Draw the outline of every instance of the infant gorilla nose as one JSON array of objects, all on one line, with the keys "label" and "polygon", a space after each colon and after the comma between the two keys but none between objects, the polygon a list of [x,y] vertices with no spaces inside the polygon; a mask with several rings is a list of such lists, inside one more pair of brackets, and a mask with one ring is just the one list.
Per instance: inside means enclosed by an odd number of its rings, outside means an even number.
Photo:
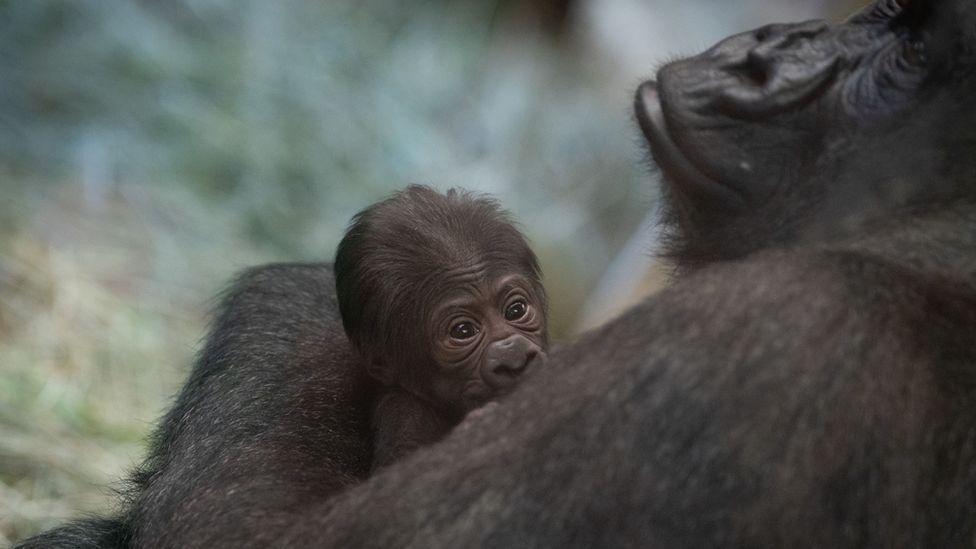
[{"label": "infant gorilla nose", "polygon": [[522,376],[532,369],[545,358],[541,348],[526,337],[517,334],[491,344],[487,350],[484,369],[482,374],[486,382],[493,388],[497,390],[510,388],[520,380]]}]

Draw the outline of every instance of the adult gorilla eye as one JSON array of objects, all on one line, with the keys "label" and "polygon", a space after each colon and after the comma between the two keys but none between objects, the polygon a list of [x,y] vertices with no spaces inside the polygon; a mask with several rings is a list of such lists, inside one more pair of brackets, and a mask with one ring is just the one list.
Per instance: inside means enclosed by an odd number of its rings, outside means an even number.
[{"label": "adult gorilla eye", "polygon": [[466,340],[475,336],[478,332],[476,327],[471,322],[459,322],[450,328],[450,337],[456,340]]},{"label": "adult gorilla eye", "polygon": [[521,319],[526,315],[528,308],[526,302],[522,300],[518,300],[509,305],[506,309],[504,315],[507,321],[515,321]]}]

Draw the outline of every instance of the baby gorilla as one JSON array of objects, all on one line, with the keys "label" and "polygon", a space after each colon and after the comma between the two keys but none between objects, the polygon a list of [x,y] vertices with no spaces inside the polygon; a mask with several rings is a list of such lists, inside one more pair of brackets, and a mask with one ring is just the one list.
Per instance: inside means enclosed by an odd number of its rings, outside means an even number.
[{"label": "baby gorilla", "polygon": [[525,374],[544,362],[548,345],[546,300],[537,260],[526,241],[493,199],[453,189],[445,195],[423,186],[412,186],[356,215],[338,248],[335,263],[337,296],[345,332],[364,360],[368,373],[383,385],[373,411],[373,470],[391,463],[420,446],[439,440],[467,414],[512,389]]}]

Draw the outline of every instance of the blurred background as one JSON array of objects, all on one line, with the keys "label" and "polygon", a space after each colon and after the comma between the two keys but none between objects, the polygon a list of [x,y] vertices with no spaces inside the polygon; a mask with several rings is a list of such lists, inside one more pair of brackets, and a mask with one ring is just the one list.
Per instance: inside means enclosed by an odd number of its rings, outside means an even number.
[{"label": "blurred background", "polygon": [[564,338],[603,321],[663,283],[667,267],[654,264],[658,175],[651,167],[630,110],[634,88],[667,59],[697,52],[725,35],[769,22],[844,16],[862,3],[852,0],[395,0],[0,0],[0,546],[82,513],[107,510],[119,477],[141,459],[143,439],[177,390],[201,341],[214,296],[234,272],[258,262],[328,260],[351,215],[409,182],[464,187],[494,194],[520,221],[543,263],[552,304],[554,337]]}]

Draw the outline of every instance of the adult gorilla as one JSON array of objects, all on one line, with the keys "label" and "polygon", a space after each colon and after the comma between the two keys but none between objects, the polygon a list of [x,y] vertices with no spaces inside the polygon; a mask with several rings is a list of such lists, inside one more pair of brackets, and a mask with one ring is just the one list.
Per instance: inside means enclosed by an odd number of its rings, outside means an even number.
[{"label": "adult gorilla", "polygon": [[[243,383],[229,396],[216,391],[231,365],[193,379],[196,407],[171,414],[127,528],[135,545],[153,547],[257,546],[432,547],[972,546],[976,541],[976,102],[976,2],[969,0],[882,0],[841,26],[818,22],[767,27],[728,39],[700,56],[668,65],[637,93],[637,117],[668,180],[677,260],[686,272],[673,286],[554,355],[548,372],[526,381],[505,403],[363,484],[330,499],[277,482],[273,473],[298,475],[288,468],[322,438],[308,419],[267,409],[269,384]],[[274,290],[301,276],[301,267],[279,267],[239,288],[251,305],[273,295],[273,309],[307,312],[309,300],[329,303],[328,287]],[[246,335],[254,350],[262,332],[218,328],[214,336],[230,354]],[[214,426],[209,437],[187,438],[186,424],[205,420]],[[215,447],[221,429],[240,429],[241,444]],[[276,367],[239,351],[233,368]],[[289,380],[296,399],[306,393],[308,374]],[[202,470],[189,466],[201,451],[209,457]]]},{"label": "adult gorilla", "polygon": [[771,26],[729,38],[700,56],[670,64],[637,92],[637,115],[657,160],[668,177],[678,260],[688,271],[675,285],[553,357],[552,376],[530,380],[497,413],[332,502],[312,510],[286,530],[280,542],[331,546],[504,547],[701,547],[705,546],[950,547],[976,545],[976,101],[976,2],[969,0],[881,0],[840,26],[817,22]]}]

